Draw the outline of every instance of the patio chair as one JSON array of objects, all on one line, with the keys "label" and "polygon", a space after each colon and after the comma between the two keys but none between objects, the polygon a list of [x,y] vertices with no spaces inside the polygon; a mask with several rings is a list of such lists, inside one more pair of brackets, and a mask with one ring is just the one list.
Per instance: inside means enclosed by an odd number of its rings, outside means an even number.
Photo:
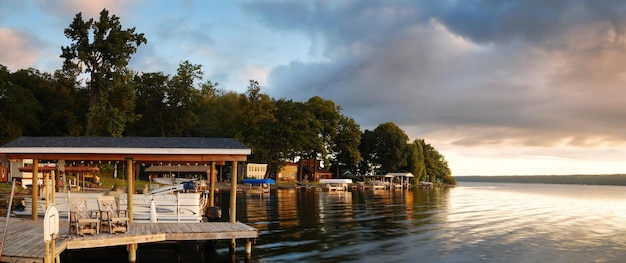
[{"label": "patio chair", "polygon": [[69,200],[70,206],[70,234],[77,234],[82,236],[87,233],[93,235],[99,234],[100,224],[100,220],[96,218],[92,218],[91,214],[87,208],[87,199],[83,198],[74,198]]},{"label": "patio chair", "polygon": [[109,233],[113,234],[119,232],[125,233],[129,230],[129,226],[128,221],[129,221],[128,214],[126,210],[118,210],[115,198],[112,196],[99,196],[98,199],[98,204],[100,212],[100,222],[103,229],[108,229]]}]

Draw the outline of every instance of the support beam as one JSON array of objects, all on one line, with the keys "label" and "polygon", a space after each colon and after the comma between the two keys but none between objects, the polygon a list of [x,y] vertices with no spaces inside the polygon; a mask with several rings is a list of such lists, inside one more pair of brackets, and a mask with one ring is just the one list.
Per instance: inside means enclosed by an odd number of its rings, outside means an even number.
[{"label": "support beam", "polygon": [[216,179],[215,166],[215,162],[212,161],[210,167],[209,178],[210,176],[209,183],[210,181],[209,192],[209,207],[211,207],[215,206],[215,187]]},{"label": "support beam", "polygon": [[127,189],[127,200],[128,204],[127,204],[129,223],[133,223],[133,205],[134,183],[133,161],[133,159],[132,158],[126,158],[125,161],[126,161],[127,183],[128,184]]},{"label": "support beam", "polygon": [[32,195],[31,193],[32,201],[32,220],[37,221],[38,219],[38,199],[39,201],[38,194],[39,190],[38,183],[38,172],[39,160],[37,159],[33,159],[32,180]]},{"label": "support beam", "polygon": [[[127,204],[129,223],[133,223],[133,200],[132,195],[133,197],[135,187],[134,186],[134,173],[133,158],[125,158],[126,163],[127,179],[128,184],[127,191],[127,198],[128,204]],[[137,259],[136,255],[137,251],[138,243],[131,243],[127,245],[128,255],[128,261],[131,263],[135,263]]]},{"label": "support beam", "polygon": [[229,222],[234,223],[236,222],[236,205],[237,185],[238,181],[237,170],[237,161],[233,161],[232,163],[231,176],[231,184],[230,199],[230,203]]},{"label": "support beam", "polygon": [[[229,214],[230,218],[229,222],[234,223],[236,222],[236,205],[237,185],[238,181],[237,170],[237,161],[233,161],[232,163],[231,176],[231,180],[230,203],[230,212]],[[232,238],[230,243],[229,250],[230,255],[233,256],[235,253],[236,242],[235,238]]]}]

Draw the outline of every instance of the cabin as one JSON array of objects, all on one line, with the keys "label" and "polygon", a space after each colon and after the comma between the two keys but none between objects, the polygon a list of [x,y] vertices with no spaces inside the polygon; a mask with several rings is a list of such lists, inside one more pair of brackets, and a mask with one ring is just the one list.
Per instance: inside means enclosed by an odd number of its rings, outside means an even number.
[{"label": "cabin", "polygon": [[314,182],[312,181],[318,182],[323,179],[331,179],[333,176],[332,172],[324,170],[321,166],[321,161],[314,158],[307,158],[300,160],[302,167],[302,171],[303,181]]},{"label": "cabin", "polygon": [[252,163],[248,163],[246,166],[246,173],[245,177],[247,178],[256,179],[264,179],[267,171],[267,164]]},{"label": "cabin", "polygon": [[278,173],[276,177],[277,182],[278,181],[285,182],[293,182],[297,181],[298,175],[298,164],[289,162],[285,164],[285,165]]}]

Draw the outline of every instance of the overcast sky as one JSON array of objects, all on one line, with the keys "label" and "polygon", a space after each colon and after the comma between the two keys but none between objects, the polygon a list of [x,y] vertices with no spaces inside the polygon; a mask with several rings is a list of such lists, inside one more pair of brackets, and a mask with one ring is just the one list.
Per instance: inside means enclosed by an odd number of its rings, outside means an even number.
[{"label": "overcast sky", "polygon": [[136,71],[174,74],[179,63],[186,60],[203,66],[206,78],[219,83],[222,89],[244,92],[250,79],[259,80],[264,92],[273,97],[304,101],[313,96],[330,99],[342,107],[342,113],[355,119],[362,129],[374,129],[379,123],[394,122],[412,139],[423,138],[445,156],[454,175],[591,174],[626,173],[626,1],[540,0],[496,1],[369,1],[365,0],[291,1],[193,1],[104,0],[100,1],[65,0],[0,1],[0,64],[7,66],[11,71],[31,67],[50,72],[61,68],[61,47],[71,43],[62,33],[77,12],[82,12],[84,17],[96,17],[103,8],[120,17],[123,28],[134,27],[148,39],[148,44],[139,48],[129,64]]}]

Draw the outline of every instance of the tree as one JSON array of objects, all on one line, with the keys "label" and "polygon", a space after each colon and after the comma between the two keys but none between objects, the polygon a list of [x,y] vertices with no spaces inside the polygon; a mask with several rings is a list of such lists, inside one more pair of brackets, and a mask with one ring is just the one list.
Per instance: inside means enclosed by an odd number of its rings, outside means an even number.
[{"label": "tree", "polygon": [[[86,84],[89,91],[89,106],[85,135],[110,135],[119,136],[126,123],[135,121],[139,117],[133,114],[134,108],[132,88],[128,84],[128,80],[131,75],[126,69],[132,54],[136,52],[138,46],[148,42],[143,34],[134,33],[136,28],[122,29],[119,19],[116,15],[109,16],[108,10],[102,9],[98,22],[93,19],[83,21],[82,13],[78,13],[69,27],[64,30],[65,36],[74,42],[69,46],[62,47],[63,69],[76,75],[83,73],[90,74]],[[109,121],[102,122],[95,119]]]},{"label": "tree", "polygon": [[[257,81],[250,80],[246,93],[239,96],[240,100],[240,112],[238,120],[239,132],[240,139],[254,151],[249,159],[252,162],[265,162],[269,161],[270,154],[266,147],[270,140],[269,140],[272,130],[270,126],[275,122],[274,115],[276,111],[276,106],[273,100],[266,94],[261,93],[261,87]],[[266,175],[269,176],[269,169]]]},{"label": "tree", "polygon": [[429,182],[442,182],[446,183],[455,184],[454,178],[452,178],[451,174],[451,170],[449,169],[448,164],[443,155],[442,155],[433,147],[429,144],[427,144],[422,141],[422,145],[424,150],[424,157],[425,167]]},{"label": "tree", "polygon": [[380,165],[380,173],[385,174],[391,172],[398,172],[400,168],[406,166],[407,160],[407,148],[406,146],[409,139],[407,135],[395,124],[391,122],[387,122],[380,125],[374,130],[375,142],[374,150],[377,154],[376,162]]},{"label": "tree", "polygon": [[320,152],[316,148],[319,144],[316,143],[318,134],[315,129],[311,128],[311,123],[315,118],[308,108],[305,103],[291,101],[293,100],[280,99],[275,102],[276,110],[274,117],[275,122],[272,123],[269,141],[272,161],[271,165],[276,166],[271,168],[278,171],[280,165],[287,160],[293,161],[297,158],[303,158],[312,157],[313,152]]},{"label": "tree", "polygon": [[416,154],[416,159],[414,160],[416,169],[412,172],[415,176],[418,181],[426,181],[427,177],[425,161],[424,151],[423,147],[425,144],[423,139],[417,139],[413,142],[412,146],[415,148]]},{"label": "tree", "polygon": [[165,113],[165,128],[165,136],[190,136],[194,128],[200,122],[195,111],[201,99],[200,91],[195,88],[195,83],[203,78],[203,73],[201,69],[201,65],[191,64],[189,61],[185,61],[180,64],[176,75],[169,81],[165,101],[167,110]]},{"label": "tree", "polygon": [[419,168],[419,156],[417,147],[412,143],[408,143],[406,147],[407,147],[407,159],[406,166],[401,168],[400,169],[400,170],[409,172],[416,176],[415,180],[416,179],[419,180],[419,177],[417,172]]},{"label": "tree", "polygon": [[0,145],[2,145],[24,135],[38,135],[39,129],[39,121],[37,116],[43,109],[31,91],[19,85],[14,84],[10,79],[13,77],[5,66],[0,65],[0,125],[3,129],[0,129]]},{"label": "tree", "polygon": [[23,69],[11,74],[10,81],[14,85],[19,86],[31,91],[36,101],[41,106],[41,110],[37,112],[37,117],[39,125],[38,129],[28,131],[30,135],[51,136],[59,136],[76,135],[75,131],[80,127],[79,120],[77,117],[77,106],[86,106],[80,102],[78,90],[75,89],[75,79],[70,76],[65,76],[60,71],[55,72],[54,76],[47,73],[43,73],[35,69],[30,68],[28,69]]},{"label": "tree", "polygon": [[318,96],[314,96],[307,101],[305,105],[310,114],[309,125],[310,132],[315,134],[308,138],[310,148],[306,149],[305,154],[312,158],[318,158],[318,153],[324,162],[324,167],[329,167],[328,155],[332,150],[333,144],[333,140],[337,135],[337,131],[339,127],[339,121],[341,116],[340,112],[341,108],[335,104],[332,100],[326,100]]},{"label": "tree", "polygon": [[361,156],[361,160],[357,166],[357,173],[363,175],[374,175],[379,167],[380,166],[377,162],[378,154],[375,150],[376,142],[376,137],[374,132],[366,129],[361,135],[359,147],[360,154]]},{"label": "tree", "polygon": [[354,169],[361,158],[361,154],[359,150],[361,132],[359,126],[354,119],[341,114],[338,124],[338,128],[333,140],[333,146],[330,151],[335,158],[335,165],[337,165],[336,169],[332,169],[338,172],[340,164],[349,169]]},{"label": "tree", "polygon": [[167,109],[165,101],[167,96],[167,87],[170,77],[160,72],[156,73],[144,73],[135,76],[133,81],[135,89],[135,96],[137,101],[135,110],[137,114],[141,116],[136,122],[129,124],[126,135],[134,136],[159,136],[164,137],[166,134],[166,121],[165,116]]}]

